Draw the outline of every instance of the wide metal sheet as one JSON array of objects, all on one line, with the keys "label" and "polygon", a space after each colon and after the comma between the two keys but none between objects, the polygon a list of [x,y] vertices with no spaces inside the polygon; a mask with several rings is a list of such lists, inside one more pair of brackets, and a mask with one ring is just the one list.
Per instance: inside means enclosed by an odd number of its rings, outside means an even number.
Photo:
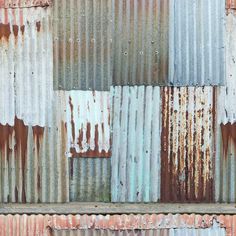
[{"label": "wide metal sheet", "polygon": [[112,88],[113,106],[113,140],[111,164],[112,170],[112,178],[111,182],[112,202],[157,202],[160,196],[160,87],[152,87],[136,86],[132,87],[126,86],[122,87],[118,86]]},{"label": "wide metal sheet", "polygon": [[111,82],[112,74],[111,59],[112,53],[111,49],[112,41],[112,0],[77,0],[73,1],[61,0],[56,0],[53,7],[54,28],[54,89],[73,90],[77,89],[88,90],[108,90]]}]

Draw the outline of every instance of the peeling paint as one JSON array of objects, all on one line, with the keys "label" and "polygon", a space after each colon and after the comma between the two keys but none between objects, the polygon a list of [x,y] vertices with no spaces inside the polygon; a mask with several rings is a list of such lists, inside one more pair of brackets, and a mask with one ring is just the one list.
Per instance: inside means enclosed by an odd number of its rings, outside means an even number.
[{"label": "peeling paint", "polygon": [[39,7],[46,7],[52,5],[52,0],[20,0],[0,0],[0,8],[22,8]]}]

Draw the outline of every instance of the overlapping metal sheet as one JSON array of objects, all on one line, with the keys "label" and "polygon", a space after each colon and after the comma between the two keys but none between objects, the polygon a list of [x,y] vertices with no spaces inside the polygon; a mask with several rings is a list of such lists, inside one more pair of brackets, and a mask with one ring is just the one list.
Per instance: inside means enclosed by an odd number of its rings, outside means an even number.
[{"label": "overlapping metal sheet", "polygon": [[63,232],[74,232],[78,233],[79,229],[83,232],[90,233],[89,235],[96,235],[95,232],[100,232],[98,235],[105,235],[101,232],[108,232],[108,235],[128,235],[123,232],[131,232],[135,234],[142,235],[141,232],[155,232],[155,235],[182,235],[194,235],[223,236],[225,235],[230,236],[234,236],[236,232],[235,230],[236,220],[235,216],[223,215],[218,216],[214,215],[205,215],[203,216],[191,214],[193,215],[163,215],[116,215],[112,216],[108,215],[103,216],[101,215],[66,215],[0,215],[0,232],[2,236],[6,235],[8,236],[19,235],[36,235],[40,236],[45,235],[63,235]]},{"label": "overlapping metal sheet", "polygon": [[161,201],[166,202],[208,202],[213,201],[213,190],[214,186],[213,181],[214,141],[214,115],[215,111],[214,98],[214,88],[210,87],[166,88],[162,89],[162,119],[161,152]]},{"label": "overlapping metal sheet", "polygon": [[112,77],[112,53],[111,49],[112,41],[112,4],[111,0],[96,1],[90,0],[79,0],[73,1],[57,0],[54,4],[54,15],[53,13],[54,22],[54,89],[73,90],[73,89],[92,90],[109,90]]},{"label": "overlapping metal sheet", "polygon": [[218,109],[217,120],[217,143],[216,150],[217,156],[215,166],[215,180],[216,184],[215,188],[216,200],[218,202],[236,202],[236,147],[235,137],[236,117],[236,45],[235,41],[236,33],[236,17],[233,13],[226,16],[226,86],[218,88]]},{"label": "overlapping metal sheet", "polygon": [[52,5],[52,0],[0,0],[0,8],[23,8],[36,7],[38,6],[43,7],[47,6]]},{"label": "overlapping metal sheet", "polygon": [[176,86],[189,86],[218,85],[223,85],[225,80],[225,71],[224,42],[224,29],[225,7],[225,1],[219,0],[197,0],[199,1],[191,0],[173,0],[170,4],[170,18],[169,41],[169,84]]},{"label": "overlapping metal sheet", "polygon": [[110,147],[111,143],[110,134],[110,99],[109,92],[87,91],[71,91],[66,93],[67,113],[67,119],[66,124],[68,137],[67,138],[68,143],[67,147],[69,156],[76,157],[80,156],[87,157],[107,157],[111,156]]},{"label": "overlapping metal sheet", "polygon": [[113,63],[113,85],[154,85],[167,84],[168,78],[168,41],[169,19],[169,0],[153,0],[139,1],[121,0],[119,1],[113,0],[114,10],[114,30]]},{"label": "overlapping metal sheet", "polygon": [[111,183],[112,201],[127,202],[138,202],[142,201],[147,202],[151,201],[156,202],[160,196],[160,121],[160,87],[142,86],[136,86],[132,87],[126,86],[122,87],[118,86],[112,88],[111,92],[113,99],[113,116],[113,141],[111,165],[112,169],[112,178]]}]

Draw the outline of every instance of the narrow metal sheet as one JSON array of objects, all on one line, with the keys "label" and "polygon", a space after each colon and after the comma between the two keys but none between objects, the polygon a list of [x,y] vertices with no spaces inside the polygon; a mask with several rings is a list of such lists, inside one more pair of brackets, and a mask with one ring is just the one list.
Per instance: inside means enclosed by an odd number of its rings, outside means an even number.
[{"label": "narrow metal sheet", "polygon": [[112,88],[111,92],[113,99],[113,110],[112,114],[113,120],[113,140],[111,164],[112,170],[111,190],[113,202],[157,202],[160,196],[160,111],[160,88],[158,87],[145,86],[123,87],[118,86]]},{"label": "narrow metal sheet", "polygon": [[161,202],[211,202],[214,198],[213,170],[214,152],[214,112],[215,108],[214,101],[214,87],[203,87],[173,88],[167,87],[162,89],[162,114],[161,157]]},{"label": "narrow metal sheet", "polygon": [[61,0],[56,0],[53,7],[54,31],[54,89],[67,90],[73,90],[77,89],[88,90],[108,90],[111,82],[112,74],[111,59],[112,53],[111,49],[112,41],[112,4],[111,0],[77,0],[73,1]]}]

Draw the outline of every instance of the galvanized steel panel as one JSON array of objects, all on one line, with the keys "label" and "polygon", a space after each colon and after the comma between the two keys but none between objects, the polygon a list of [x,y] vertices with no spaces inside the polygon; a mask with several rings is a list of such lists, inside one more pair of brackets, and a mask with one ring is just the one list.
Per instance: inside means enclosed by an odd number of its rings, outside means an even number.
[{"label": "galvanized steel panel", "polygon": [[236,202],[236,151],[235,147],[236,142],[235,138],[236,126],[236,40],[235,42],[236,34],[236,16],[230,13],[226,18],[226,86],[218,88],[217,126],[217,144],[216,148],[215,179],[215,200],[218,202]]},{"label": "galvanized steel panel", "polygon": [[71,158],[69,166],[70,170],[70,201],[80,201],[87,202],[98,201],[109,202],[111,198],[110,187],[111,189],[110,182],[111,176],[111,172],[110,159],[104,158],[92,158],[94,159],[88,158]]},{"label": "galvanized steel panel", "polygon": [[113,62],[113,85],[154,85],[167,84],[168,76],[168,40],[169,6],[169,0],[153,0],[139,1],[121,0],[119,1],[113,0],[114,10],[114,39]]},{"label": "galvanized steel panel", "polygon": [[160,108],[160,88],[148,86],[149,87],[139,86],[130,87],[126,86],[122,87],[118,86],[112,88],[111,95],[113,98],[113,116],[113,140],[111,164],[112,166],[112,178],[111,182],[112,202],[154,202],[158,201],[160,194]]},{"label": "galvanized steel panel", "polygon": [[0,8],[26,8],[39,6],[42,7],[48,6],[52,4],[52,0],[20,0],[0,0]]},{"label": "galvanized steel panel", "polygon": [[162,124],[161,147],[161,202],[209,202],[213,201],[213,172],[214,142],[214,88],[210,87],[168,88],[167,87],[162,89]]},{"label": "galvanized steel panel", "polygon": [[223,85],[225,80],[225,75],[224,38],[224,28],[225,6],[225,1],[219,0],[197,0],[173,0],[170,4],[170,15],[169,46],[169,84],[177,86],[196,85]]},{"label": "galvanized steel panel", "polygon": [[56,0],[54,6],[54,58],[54,89],[61,89],[70,90],[75,89],[90,90],[109,90],[112,74],[111,59],[112,53],[111,49],[112,39],[112,4],[111,0],[101,0],[97,1],[93,0],[78,0],[74,1]]},{"label": "galvanized steel panel", "polygon": [[110,132],[110,99],[109,92],[87,91],[71,91],[66,93],[66,97],[65,97],[67,106],[66,108],[67,118],[66,122],[67,132],[67,155],[74,157],[111,157],[110,147],[111,143]]},{"label": "galvanized steel panel", "polygon": [[90,215],[92,216],[84,215],[0,215],[0,234],[3,236],[11,236],[19,234],[23,236],[28,235],[36,235],[40,236],[47,235],[64,235],[70,231],[72,235],[79,235],[72,232],[86,232],[86,235],[96,235],[97,232],[103,232],[97,235],[123,235],[127,235],[124,233],[129,233],[128,235],[142,235],[141,232],[148,232],[143,235],[149,235],[152,233],[151,235],[163,235],[186,236],[192,235],[225,236],[235,236],[236,217],[227,215],[223,216],[207,215],[202,216],[193,214],[191,215],[160,215],[162,214],[157,215],[116,215],[112,216],[108,215]]}]

